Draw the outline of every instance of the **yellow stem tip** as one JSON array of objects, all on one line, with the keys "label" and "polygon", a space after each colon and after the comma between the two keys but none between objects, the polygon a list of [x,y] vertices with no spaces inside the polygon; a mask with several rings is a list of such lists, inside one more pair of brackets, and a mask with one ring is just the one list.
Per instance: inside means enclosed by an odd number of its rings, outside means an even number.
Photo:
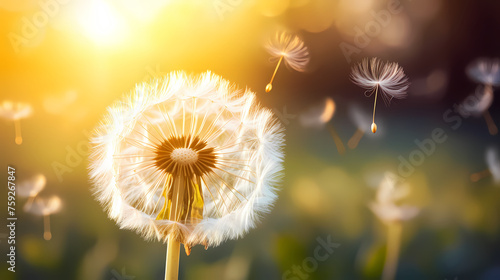
[{"label": "yellow stem tip", "polygon": [[377,129],[377,125],[374,123],[372,123],[371,128],[372,132],[375,133],[376,133]]},{"label": "yellow stem tip", "polygon": [[272,89],[272,84],[270,83],[268,84],[267,84],[265,89],[266,93],[269,93]]}]

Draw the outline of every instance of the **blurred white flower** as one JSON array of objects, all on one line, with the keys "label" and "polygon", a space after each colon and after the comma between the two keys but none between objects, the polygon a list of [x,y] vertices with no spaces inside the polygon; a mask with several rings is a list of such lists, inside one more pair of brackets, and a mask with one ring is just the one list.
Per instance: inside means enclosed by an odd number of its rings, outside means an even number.
[{"label": "blurred white flower", "polygon": [[486,161],[490,172],[493,177],[495,183],[500,184],[500,158],[499,154],[498,149],[494,148],[495,147],[491,147],[487,149],[486,154]]},{"label": "blurred white flower", "polygon": [[26,103],[17,102],[13,102],[8,100],[5,100],[0,106],[0,116],[5,119],[13,121],[23,119],[29,117],[32,113],[32,108],[30,104]]},{"label": "blurred white flower", "polygon": [[29,210],[30,213],[44,217],[44,236],[43,234],[45,240],[51,240],[52,236],[50,224],[50,215],[54,214],[60,211],[62,207],[62,202],[59,196],[53,195],[53,196],[46,198],[37,197],[34,201],[33,205]]},{"label": "blurred white flower", "polygon": [[299,119],[302,126],[307,127],[317,128],[321,128],[327,123],[331,120],[334,115],[336,107],[335,103],[333,99],[328,96],[325,100],[320,103],[308,108],[304,112],[300,114]]},{"label": "blurred white flower", "polygon": [[184,243],[188,255],[191,247],[197,244],[215,246],[227,239],[238,239],[255,226],[260,216],[269,211],[276,198],[276,186],[280,181],[282,168],[284,136],[283,129],[270,110],[264,109],[257,101],[254,93],[248,90],[242,91],[220,77],[209,72],[196,76],[189,76],[182,72],[172,72],[164,78],[137,85],[131,95],[111,106],[91,141],[90,176],[94,184],[95,196],[107,210],[109,216],[123,228],[134,230],[147,239],[155,238],[164,242],[175,240]]},{"label": "blurred white flower", "polygon": [[10,121],[14,121],[15,127],[15,132],[16,134],[15,141],[18,145],[22,144],[22,138],[20,120],[29,117],[32,113],[32,109],[31,105],[27,103],[15,102],[5,100],[0,106],[0,117]]},{"label": "blurred white flower", "polygon": [[469,102],[464,101],[460,107],[460,114],[467,116],[467,115],[471,114],[477,117],[485,113],[490,107],[493,101],[493,92],[488,88],[482,85],[478,85],[476,88],[475,96],[476,98],[472,99],[478,102],[469,104]]},{"label": "blurred white flower", "polygon": [[15,140],[17,145],[21,145],[23,142],[23,138],[21,132],[21,124],[20,120],[29,117],[33,112],[30,104],[26,103],[17,102],[13,102],[6,99],[0,106],[0,117],[13,122],[15,127],[16,133],[16,138]]},{"label": "blurred white flower", "polygon": [[403,205],[398,204],[400,200],[408,196],[410,189],[409,185],[400,181],[400,179],[394,174],[387,172],[381,182],[377,191],[375,202],[369,204],[369,207],[380,220],[387,223],[403,222],[412,219],[417,216],[420,211],[419,208],[411,206]]},{"label": "blurred white flower", "polygon": [[39,197],[36,198],[32,206],[29,211],[30,213],[41,216],[50,215],[54,214],[60,211],[62,206],[62,202],[59,196],[53,195],[53,196],[45,198]]},{"label": "blurred white flower", "polygon": [[498,59],[479,58],[473,62],[467,67],[466,71],[469,78],[475,82],[483,85],[495,87],[500,86],[500,60]]},{"label": "blurred white flower", "polygon": [[46,184],[46,177],[42,174],[38,174],[26,180],[19,182],[16,187],[17,193],[20,197],[29,198],[24,207],[24,210],[27,211],[30,209],[35,198],[44,188]]},{"label": "blurred white flower", "polygon": [[306,47],[304,43],[298,36],[290,34],[286,32],[277,32],[267,43],[265,47],[272,57],[272,60],[278,61],[277,65],[270,81],[266,88],[266,92],[270,92],[272,89],[272,85],[274,78],[282,60],[284,60],[285,65],[297,71],[301,72],[305,71],[305,69],[310,60],[308,48]]},{"label": "blurred white flower", "polygon": [[377,131],[377,126],[374,121],[376,105],[379,90],[385,103],[388,105],[393,98],[400,99],[406,98],[409,85],[408,79],[401,67],[396,63],[383,62],[377,58],[373,58],[371,59],[365,59],[360,63],[354,66],[351,73],[351,80],[357,85],[365,89],[366,89],[365,96],[370,97],[375,93],[374,107],[373,111],[372,124],[371,128],[373,133]]},{"label": "blurred white flower", "polygon": [[17,194],[21,197],[26,197],[24,198],[37,196],[39,192],[43,190],[46,184],[46,177],[42,174],[38,174],[30,178],[25,180],[18,183],[16,188],[17,190]]},{"label": "blurred white flower", "polygon": [[489,131],[491,135],[495,135],[498,133],[498,129],[491,115],[488,110],[491,106],[493,102],[494,97],[493,92],[493,88],[489,86],[482,85],[478,85],[474,94],[466,98],[458,108],[458,113],[464,117],[472,116],[477,117],[483,116],[487,124]]}]

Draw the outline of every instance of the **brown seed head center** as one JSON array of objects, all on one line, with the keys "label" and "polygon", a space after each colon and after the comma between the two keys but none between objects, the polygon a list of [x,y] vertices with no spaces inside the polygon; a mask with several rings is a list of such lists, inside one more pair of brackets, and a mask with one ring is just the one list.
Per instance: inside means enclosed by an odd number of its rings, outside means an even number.
[{"label": "brown seed head center", "polygon": [[217,161],[217,157],[213,148],[207,146],[206,142],[197,137],[193,137],[188,135],[189,136],[173,136],[161,142],[155,149],[155,164],[157,168],[174,176],[185,176],[189,177],[196,176],[201,176],[210,172],[215,168]]},{"label": "brown seed head center", "polygon": [[198,153],[193,150],[189,148],[176,148],[178,149],[174,149],[170,155],[170,158],[175,162],[181,165],[190,165],[196,163],[198,160]]}]

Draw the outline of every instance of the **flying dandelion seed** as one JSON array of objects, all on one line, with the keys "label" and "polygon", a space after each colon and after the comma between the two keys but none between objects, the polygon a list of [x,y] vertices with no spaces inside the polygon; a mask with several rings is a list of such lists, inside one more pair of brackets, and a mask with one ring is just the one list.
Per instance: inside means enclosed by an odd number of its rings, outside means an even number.
[{"label": "flying dandelion seed", "polygon": [[23,140],[22,137],[20,120],[29,117],[32,113],[32,108],[30,104],[24,103],[17,102],[17,103],[5,100],[0,106],[0,117],[14,122],[15,128],[15,142],[17,145],[21,145]]},{"label": "flying dandelion seed", "polygon": [[[472,99],[468,98],[459,107],[459,113],[464,116],[468,116],[472,114],[474,117],[478,117],[482,116],[485,120],[490,134],[495,136],[498,132],[498,128],[495,123],[488,110],[491,106],[494,98],[493,93],[493,89],[490,87],[482,85],[478,85]],[[478,100],[478,101],[473,104],[469,104],[468,100]]]},{"label": "flying dandelion seed", "polygon": [[60,211],[62,206],[62,202],[60,198],[54,195],[48,198],[44,198],[38,197],[34,200],[33,205],[28,211],[36,215],[44,216],[44,234],[43,236],[46,241],[51,240],[52,236],[50,225],[50,215],[54,214]]},{"label": "flying dandelion seed", "polygon": [[[352,120],[355,124],[357,129],[353,135],[348,142],[348,147],[351,149],[355,149],[359,144],[359,143],[366,133],[370,128],[370,121],[373,119],[369,112],[367,112],[358,106],[356,105],[351,105],[349,109],[349,115]],[[381,136],[380,132],[376,134],[369,134],[369,136],[377,137]]]},{"label": "flying dandelion seed", "polygon": [[304,72],[306,67],[309,62],[309,52],[303,41],[298,36],[283,32],[276,33],[274,38],[271,38],[265,46],[267,50],[271,55],[273,60],[277,60],[278,62],[270,81],[266,86],[265,91],[269,93],[272,89],[272,84],[279,67],[284,60],[285,65],[299,72]]},{"label": "flying dandelion seed", "polygon": [[305,111],[299,116],[299,120],[302,126],[320,129],[326,125],[333,139],[339,153],[339,154],[343,155],[345,152],[345,147],[341,139],[331,123],[329,123],[333,117],[336,109],[336,105],[333,99],[328,97],[323,101],[317,105],[312,106]]},{"label": "flying dandelion seed", "polygon": [[404,205],[398,205],[398,201],[408,196],[409,192],[410,192],[409,185],[402,182],[394,174],[387,172],[377,191],[376,200],[374,203],[369,204],[369,206],[376,216],[387,225],[388,229],[387,244],[387,250],[382,279],[385,280],[393,280],[397,269],[400,247],[402,231],[402,223],[412,219],[417,216],[420,210],[416,207]]},{"label": "flying dandelion seed", "polygon": [[397,63],[385,63],[377,58],[373,58],[371,59],[365,59],[360,63],[354,66],[351,73],[351,80],[357,85],[365,89],[366,89],[365,96],[370,97],[375,93],[371,130],[374,134],[377,130],[377,126],[375,122],[375,112],[379,90],[382,97],[386,104],[389,105],[393,98],[398,99],[406,98],[409,85],[408,79],[403,70]]},{"label": "flying dandelion seed", "polygon": [[164,78],[138,85],[130,96],[110,107],[107,115],[91,140],[90,175],[93,181],[95,196],[107,210],[109,216],[123,228],[134,230],[146,239],[155,238],[163,242],[168,242],[166,279],[177,279],[180,242],[184,244],[188,256],[193,245],[216,246],[228,239],[235,239],[242,236],[255,225],[261,215],[269,211],[276,198],[276,186],[280,180],[282,168],[284,135],[282,126],[268,109],[262,108],[251,91],[240,91],[222,78],[209,72],[196,76],[189,76],[182,72],[172,72]]},{"label": "flying dandelion seed", "polygon": [[46,177],[42,174],[38,174],[29,179],[28,179],[17,184],[17,193],[20,197],[24,197],[29,198],[24,207],[24,211],[28,211],[31,207],[34,200],[37,196],[44,188],[46,184]]},{"label": "flying dandelion seed", "polygon": [[324,125],[330,121],[334,115],[336,107],[334,100],[329,97],[323,101],[315,105],[308,108],[300,114],[299,119],[301,125],[305,127],[320,128],[324,127]]},{"label": "flying dandelion seed", "polygon": [[476,182],[486,177],[492,176],[494,181],[496,184],[500,184],[500,158],[499,153],[497,148],[491,147],[486,150],[486,154],[485,156],[488,169],[487,169],[483,171],[472,174],[471,174],[470,178],[472,182]]},{"label": "flying dandelion seed", "polygon": [[484,92],[483,97],[476,107],[476,110],[482,114],[488,126],[489,131],[491,135],[496,135],[498,132],[498,128],[492,118],[488,110],[493,101],[494,87],[500,86],[500,59],[494,59],[480,58],[473,62],[467,67],[466,72],[469,78],[473,81],[483,86],[477,89]]},{"label": "flying dandelion seed", "polygon": [[473,62],[467,67],[466,71],[469,78],[475,82],[486,86],[491,88],[500,86],[500,59],[494,59],[480,58]]}]

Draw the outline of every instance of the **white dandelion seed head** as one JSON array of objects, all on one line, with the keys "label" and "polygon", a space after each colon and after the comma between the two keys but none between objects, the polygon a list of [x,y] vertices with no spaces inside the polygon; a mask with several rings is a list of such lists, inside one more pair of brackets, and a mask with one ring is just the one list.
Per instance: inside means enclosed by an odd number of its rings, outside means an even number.
[{"label": "white dandelion seed head", "polygon": [[403,205],[399,205],[399,201],[409,195],[410,191],[410,186],[399,178],[394,174],[387,171],[377,190],[376,198],[375,202],[369,204],[370,208],[379,219],[387,223],[407,221],[417,216],[420,211],[418,207]]},{"label": "white dandelion seed head", "polygon": [[300,114],[299,119],[302,126],[306,127],[317,128],[321,128],[327,123],[331,120],[334,115],[336,107],[335,103],[333,99],[328,96],[325,100],[318,104],[314,105],[310,107]]},{"label": "white dandelion seed head", "polygon": [[269,211],[276,198],[277,185],[281,182],[284,138],[283,128],[271,112],[260,105],[250,90],[241,91],[222,78],[209,72],[190,77],[183,72],[171,72],[166,77],[138,85],[129,96],[111,106],[106,116],[91,139],[90,172],[96,198],[105,208],[110,216],[121,228],[134,230],[147,239],[156,239],[165,242],[170,238],[175,238],[189,247],[199,244],[207,246],[216,246],[225,240],[242,237],[247,231],[255,226],[261,216]]},{"label": "white dandelion seed head", "polygon": [[494,58],[496,59],[480,58],[473,62],[466,68],[466,72],[468,76],[472,81],[485,85],[492,86],[496,86],[494,87],[500,86],[500,59]]},{"label": "white dandelion seed head", "polygon": [[30,104],[26,103],[18,102],[14,102],[7,100],[0,104],[0,117],[5,119],[15,121],[13,120],[18,120],[26,118],[32,115],[32,108]]},{"label": "white dandelion seed head", "polygon": [[16,188],[17,192],[17,194],[21,197],[34,197],[40,193],[44,188],[46,184],[46,177],[42,174],[38,174],[28,179],[24,180],[17,184]]},{"label": "white dandelion seed head", "polygon": [[310,60],[308,48],[306,47],[304,42],[297,36],[286,32],[277,32],[265,45],[266,50],[269,52],[274,60],[277,60],[282,57],[286,65],[291,68],[295,70],[300,72],[304,72]]},{"label": "white dandelion seed head", "polygon": [[371,96],[375,91],[378,88],[381,95],[386,103],[389,104],[393,98],[398,99],[402,99],[407,97],[407,93],[409,86],[408,78],[405,74],[403,68],[396,63],[392,62],[384,62],[377,58],[373,58],[369,59],[365,58],[362,62],[352,67],[351,79],[354,83],[368,91],[364,94],[367,96]]},{"label": "white dandelion seed head", "polygon": [[30,207],[28,211],[33,214],[42,216],[45,215],[51,215],[56,213],[60,211],[62,207],[62,201],[59,196],[53,195],[54,196],[44,198],[40,197],[35,198],[35,199],[32,206]]},{"label": "white dandelion seed head", "polygon": [[486,154],[486,160],[488,167],[489,170],[492,175],[494,182],[498,184],[500,183],[500,158],[498,149],[494,147],[491,147],[487,149]]}]

